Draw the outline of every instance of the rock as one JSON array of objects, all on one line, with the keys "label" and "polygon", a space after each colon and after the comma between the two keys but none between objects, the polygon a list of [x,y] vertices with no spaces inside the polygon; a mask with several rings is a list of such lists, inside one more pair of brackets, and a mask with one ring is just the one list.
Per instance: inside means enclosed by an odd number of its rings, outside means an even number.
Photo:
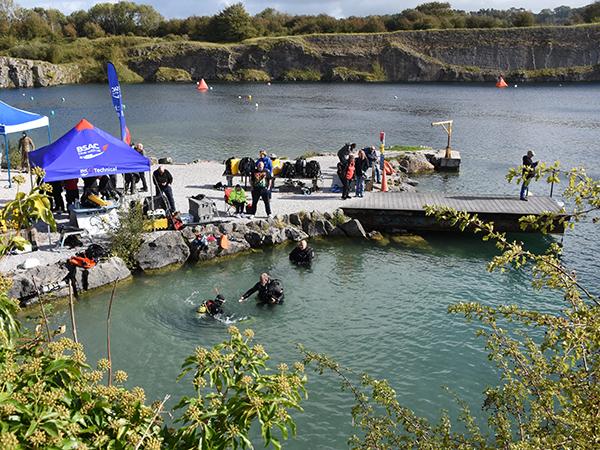
[{"label": "rock", "polygon": [[330,237],[347,237],[347,235],[342,229],[340,226],[338,226],[334,228],[329,234]]},{"label": "rock", "polygon": [[299,214],[295,213],[293,213],[289,215],[289,222],[290,224],[302,229],[303,227],[302,221]]},{"label": "rock", "polygon": [[163,157],[158,159],[158,164],[164,165],[168,165],[173,164],[173,159],[170,157]]},{"label": "rock", "polygon": [[327,219],[325,219],[323,220],[324,224],[325,234],[327,234],[327,235],[332,232],[332,230],[336,227]]},{"label": "rock", "polygon": [[283,243],[287,238],[286,234],[285,234],[284,230],[273,227],[265,234],[263,242],[264,245],[277,245]]},{"label": "rock", "polygon": [[258,248],[262,246],[265,238],[264,234],[258,231],[254,230],[250,230],[244,235],[245,239],[252,248]]},{"label": "rock", "polygon": [[231,255],[245,251],[249,250],[251,247],[249,243],[245,240],[229,240],[229,248],[225,249],[220,248],[217,242],[213,242],[209,243],[208,249],[199,251],[194,257],[194,260],[198,262],[206,261],[217,258]]},{"label": "rock", "polygon": [[308,239],[309,236],[303,231],[295,227],[292,226],[284,228],[284,232],[288,240],[295,241],[293,242],[298,242],[305,239]]},{"label": "rock", "polygon": [[229,235],[233,233],[234,231],[234,227],[232,223],[220,223],[218,227],[221,233]]},{"label": "rock", "polygon": [[172,68],[164,67],[159,67],[154,76],[154,81],[159,82],[187,82],[191,81],[191,77],[188,71],[181,69]]},{"label": "rock", "polygon": [[245,234],[248,230],[248,228],[245,223],[236,222],[233,224],[233,228],[234,232],[239,233]]},{"label": "rock", "polygon": [[[67,280],[70,273],[65,261],[61,263],[43,266],[38,266],[32,269],[13,274],[13,283],[8,295],[20,300],[22,306],[26,306],[37,302],[37,294],[36,287],[42,292],[48,292],[48,295],[55,297],[64,297],[68,295],[68,289]],[[90,269],[76,268],[74,272],[76,290],[80,293],[107,285],[129,278],[132,274],[122,259],[114,256],[105,261],[102,261]]]},{"label": "rock", "polygon": [[366,233],[361,223],[357,219],[353,219],[339,226],[343,230],[347,236],[352,237],[356,237],[367,238]]},{"label": "rock", "polygon": [[139,268],[144,271],[154,270],[163,268],[173,265],[181,265],[187,260],[190,254],[190,250],[181,233],[177,231],[168,231],[164,232],[156,232],[147,234],[135,258],[136,263]]},{"label": "rock", "polygon": [[414,187],[418,186],[419,182],[417,181],[407,177],[403,182]]},{"label": "rock", "polygon": [[398,245],[414,248],[418,248],[424,250],[431,250],[431,246],[423,237],[416,235],[412,235],[395,235],[391,237],[391,241]]},{"label": "rock", "polygon": [[372,240],[380,240],[384,239],[383,235],[380,232],[376,231],[372,231],[367,234],[367,237]]},{"label": "rock", "polygon": [[427,159],[422,153],[407,153],[400,157],[399,160],[400,167],[405,168],[408,174],[414,174],[425,173],[430,172],[435,170],[435,167]]},{"label": "rock", "polygon": [[74,84],[80,82],[82,77],[81,71],[77,64],[53,64],[48,62],[7,57],[0,56],[0,88],[18,88],[41,87],[64,84]]}]

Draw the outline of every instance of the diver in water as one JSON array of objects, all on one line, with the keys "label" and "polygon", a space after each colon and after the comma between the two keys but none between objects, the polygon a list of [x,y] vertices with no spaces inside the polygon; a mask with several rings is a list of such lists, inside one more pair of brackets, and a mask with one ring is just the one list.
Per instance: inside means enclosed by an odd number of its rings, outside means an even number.
[{"label": "diver in water", "polygon": [[315,256],[314,251],[311,247],[310,248],[305,240],[301,240],[298,244],[292,251],[289,255],[289,260],[294,264],[304,266],[310,266]]},{"label": "diver in water", "polygon": [[224,313],[222,306],[225,302],[225,298],[219,293],[214,300],[206,300],[203,304],[198,307],[197,312],[200,314],[207,314],[213,317]]},{"label": "diver in water", "polygon": [[284,300],[284,296],[283,287],[280,281],[276,279],[272,279],[267,273],[262,273],[260,276],[259,281],[251,288],[242,295],[239,301],[241,303],[256,292],[258,292],[258,303],[265,304],[282,304]]}]

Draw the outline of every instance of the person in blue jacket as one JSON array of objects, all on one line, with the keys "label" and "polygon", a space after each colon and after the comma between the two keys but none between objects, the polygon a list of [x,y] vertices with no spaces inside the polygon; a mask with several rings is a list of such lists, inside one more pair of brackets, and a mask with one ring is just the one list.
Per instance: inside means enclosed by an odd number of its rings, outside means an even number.
[{"label": "person in blue jacket", "polygon": [[267,153],[265,150],[260,150],[259,153],[259,157],[256,161],[255,165],[258,169],[258,166],[259,162],[263,162],[264,166],[264,169],[268,171],[272,176],[273,168],[272,162]]}]

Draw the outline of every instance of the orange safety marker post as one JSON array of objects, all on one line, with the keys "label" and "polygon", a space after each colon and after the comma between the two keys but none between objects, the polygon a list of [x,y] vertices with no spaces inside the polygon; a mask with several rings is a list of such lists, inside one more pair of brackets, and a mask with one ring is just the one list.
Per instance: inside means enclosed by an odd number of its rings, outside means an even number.
[{"label": "orange safety marker post", "polygon": [[209,88],[207,84],[203,78],[202,78],[200,82],[199,82],[197,86],[197,90],[202,91],[207,91]]},{"label": "orange safety marker post", "polygon": [[388,192],[387,178],[386,171],[384,168],[382,175],[381,192]]}]

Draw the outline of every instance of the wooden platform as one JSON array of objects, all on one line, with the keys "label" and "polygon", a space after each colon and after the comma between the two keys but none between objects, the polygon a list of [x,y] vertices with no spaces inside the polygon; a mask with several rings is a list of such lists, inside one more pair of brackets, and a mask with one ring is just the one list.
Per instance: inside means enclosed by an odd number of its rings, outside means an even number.
[{"label": "wooden platform", "polygon": [[[475,196],[455,195],[446,195],[438,193],[372,193],[363,199],[353,199],[343,205],[343,209],[346,215],[359,220],[368,228],[383,231],[411,230],[450,231],[449,225],[437,222],[435,218],[426,216],[424,210],[424,205],[434,205],[448,207],[475,214],[484,220],[494,222],[497,229],[507,231],[521,231],[519,227],[519,218],[528,215],[539,215],[546,212],[561,214],[562,206],[551,197],[529,197],[527,201],[522,201],[516,196],[479,195]],[[556,229],[556,233],[563,233],[562,229]]]}]

